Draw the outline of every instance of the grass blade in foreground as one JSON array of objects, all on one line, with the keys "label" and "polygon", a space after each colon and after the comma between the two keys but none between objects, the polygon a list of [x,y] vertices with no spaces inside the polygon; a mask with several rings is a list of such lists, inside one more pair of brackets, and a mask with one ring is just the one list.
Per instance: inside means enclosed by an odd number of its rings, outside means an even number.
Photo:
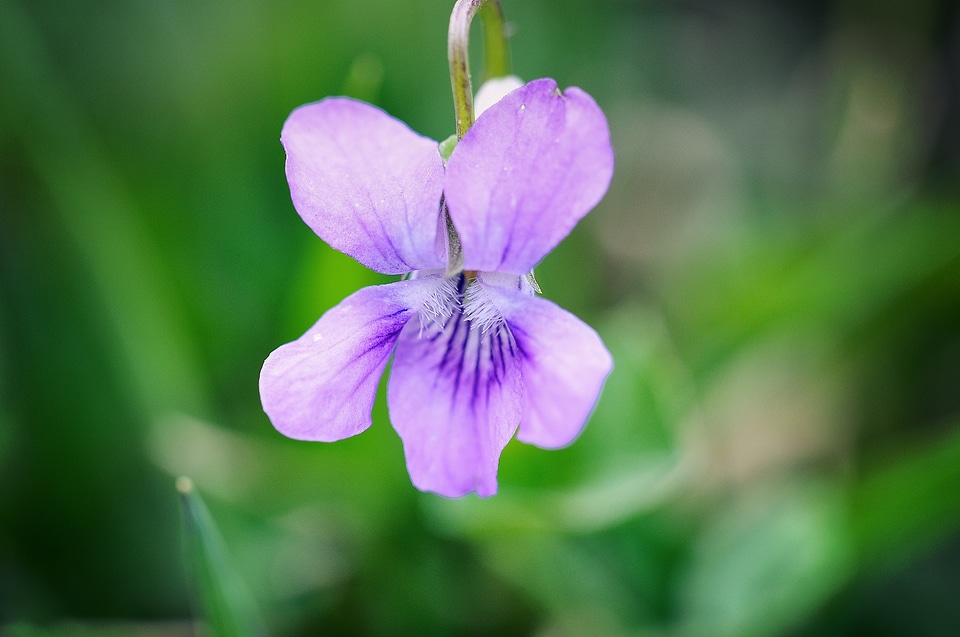
[{"label": "grass blade in foreground", "polygon": [[259,637],[267,634],[266,630],[246,586],[229,562],[225,545],[212,517],[190,479],[181,476],[177,481],[177,488],[181,496],[184,524],[184,541],[188,568],[191,576],[196,607],[202,612],[210,634],[216,637]]}]

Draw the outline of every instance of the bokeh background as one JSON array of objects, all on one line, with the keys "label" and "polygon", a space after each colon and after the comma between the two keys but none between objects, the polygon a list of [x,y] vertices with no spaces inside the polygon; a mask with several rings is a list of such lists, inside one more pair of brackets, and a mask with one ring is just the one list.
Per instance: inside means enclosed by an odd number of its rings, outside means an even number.
[{"label": "bokeh background", "polygon": [[[960,12],[950,0],[831,1],[505,0],[514,71],[526,79],[548,76],[591,92],[608,115],[618,164],[608,197],[536,271],[545,296],[583,317],[603,335],[617,364],[585,434],[568,449],[548,453],[513,441],[502,456],[499,496],[452,501],[413,489],[381,396],[369,432],[336,444],[294,442],[276,434],[260,407],[256,384],[262,359],[359,286],[387,281],[327,247],[301,222],[289,202],[278,131],[293,107],[337,93],[370,100],[435,140],[454,132],[445,50],[450,0],[0,0],[0,633],[7,635],[191,635],[206,614],[219,634],[332,635],[482,635],[722,637],[791,635],[956,636],[960,626]],[[184,508],[174,484],[183,474],[196,485]]]}]

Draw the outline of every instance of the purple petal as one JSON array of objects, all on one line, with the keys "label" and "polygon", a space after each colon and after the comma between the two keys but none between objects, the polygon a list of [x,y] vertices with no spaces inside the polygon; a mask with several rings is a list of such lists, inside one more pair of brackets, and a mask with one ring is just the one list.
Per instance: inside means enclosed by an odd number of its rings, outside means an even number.
[{"label": "purple petal", "polygon": [[457,498],[472,491],[483,497],[493,495],[497,489],[496,477],[500,453],[515,431],[521,416],[522,398],[516,345],[505,325],[486,331],[474,328],[457,309],[444,326],[431,322],[422,326],[413,321],[407,324],[399,339],[388,385],[388,402],[391,420],[403,443],[409,472],[414,485],[419,489]]},{"label": "purple petal", "polygon": [[300,338],[277,349],[265,360],[260,377],[260,393],[264,409],[277,429],[288,437],[305,440],[334,441],[358,434],[370,426],[372,407],[379,380],[399,334],[406,323],[417,311],[418,299],[435,287],[435,280],[420,279],[361,289],[327,312]]},{"label": "purple petal", "polygon": [[595,331],[576,317],[547,300],[516,291],[490,287],[490,295],[509,326],[519,348],[524,391],[524,409],[517,439],[544,448],[561,448],[572,442],[582,430],[598,398],[604,382],[613,367],[612,357]]},{"label": "purple petal", "polygon": [[464,254],[464,268],[469,270],[502,271],[518,274],[529,272],[600,200],[606,191],[612,175],[613,157],[606,118],[591,97],[577,87],[560,94],[553,79],[534,80],[510,93],[483,113],[457,146],[448,162],[445,186],[445,195],[452,220],[459,233]]},{"label": "purple petal", "polygon": [[445,267],[445,261],[436,253],[435,242],[443,179],[443,165],[436,142],[415,133],[404,124],[373,106],[346,98],[331,98],[295,109],[284,124],[281,141],[287,153],[286,172],[294,206],[307,225],[329,244],[380,273],[397,274],[414,270]]}]

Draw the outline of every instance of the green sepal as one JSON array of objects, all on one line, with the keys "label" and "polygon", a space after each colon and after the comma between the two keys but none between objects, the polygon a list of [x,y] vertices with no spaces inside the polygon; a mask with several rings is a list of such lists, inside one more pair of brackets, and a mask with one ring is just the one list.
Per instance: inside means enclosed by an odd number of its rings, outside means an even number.
[{"label": "green sepal", "polygon": [[534,292],[538,294],[542,294],[542,291],[534,275],[534,273],[532,270],[525,276],[528,282],[534,291]]},{"label": "green sepal", "polygon": [[439,143],[439,151],[445,165],[446,164],[458,142],[458,140],[456,133]]}]

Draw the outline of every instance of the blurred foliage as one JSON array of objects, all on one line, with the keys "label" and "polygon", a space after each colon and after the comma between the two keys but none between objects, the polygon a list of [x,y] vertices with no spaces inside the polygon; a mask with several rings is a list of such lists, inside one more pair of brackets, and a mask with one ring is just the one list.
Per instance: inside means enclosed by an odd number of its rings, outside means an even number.
[{"label": "blurred foliage", "polygon": [[250,595],[243,580],[235,570],[217,526],[213,520],[202,498],[197,492],[190,477],[181,476],[177,481],[177,488],[180,493],[184,522],[185,556],[192,580],[195,603],[212,634],[225,637],[255,637],[267,634],[255,602]]},{"label": "blurred foliage", "polygon": [[[366,434],[331,445],[290,441],[276,433],[260,409],[256,381],[263,358],[361,285],[386,280],[327,247],[300,221],[289,202],[278,138],[283,119],[295,106],[337,93],[372,101],[424,134],[443,140],[454,128],[444,49],[450,2],[399,0],[92,2],[0,0],[0,635],[189,635],[206,615],[211,634],[258,630],[242,617],[256,604],[271,635],[623,635],[661,637],[812,635],[953,636],[960,632],[960,179],[960,14],[955,2],[813,3],[505,0],[515,72],[528,79],[545,76],[589,90],[608,114],[619,164],[609,196],[536,271],[544,294],[598,327],[617,364],[589,426],[574,446],[550,453],[512,442],[502,457],[499,496],[451,501],[413,490],[381,396]],[[174,479],[182,474],[196,481],[181,515]],[[193,604],[198,580],[201,606],[227,608],[219,621]]]}]

